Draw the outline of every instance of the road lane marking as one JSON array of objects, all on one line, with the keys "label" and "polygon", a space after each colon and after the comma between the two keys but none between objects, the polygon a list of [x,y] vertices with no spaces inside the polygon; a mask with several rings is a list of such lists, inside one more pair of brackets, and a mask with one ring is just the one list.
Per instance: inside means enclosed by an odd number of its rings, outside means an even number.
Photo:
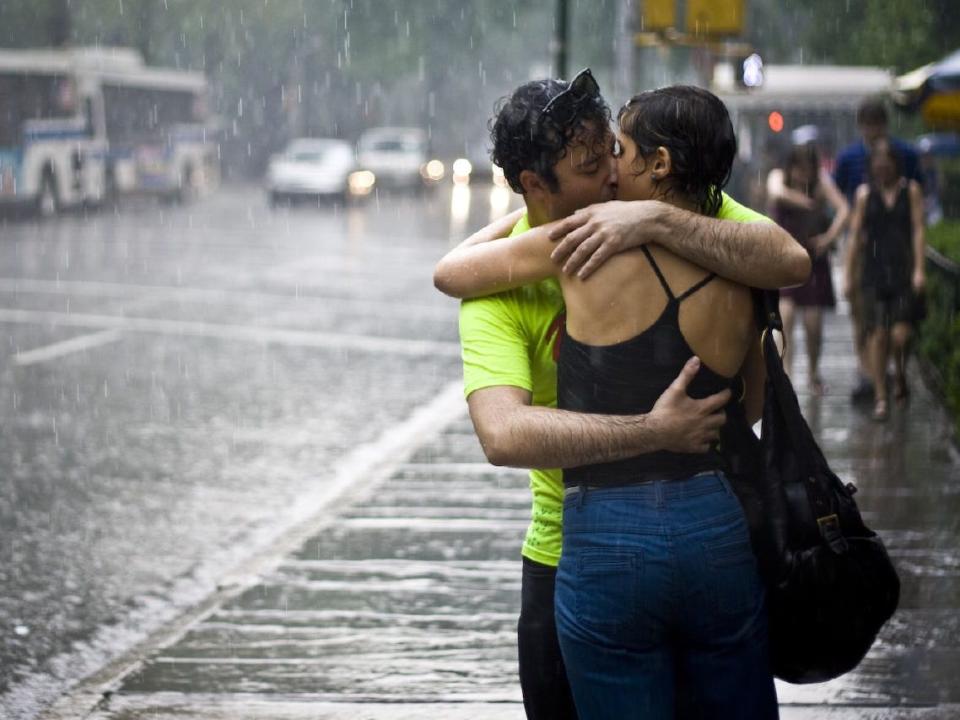
[{"label": "road lane marking", "polygon": [[[75,295],[89,297],[129,298],[133,295],[148,294],[154,299],[202,302],[244,302],[252,305],[265,301],[291,301],[301,304],[315,302],[339,312],[351,309],[364,311],[381,312],[385,308],[396,308],[395,301],[379,301],[368,298],[335,297],[315,294],[313,288],[296,286],[289,293],[172,286],[127,284],[91,281],[73,281],[12,278],[0,278],[0,292],[19,294]],[[406,314],[441,320],[451,320],[455,307],[450,301],[440,305],[420,304],[416,305],[404,303],[403,308]]]},{"label": "road lane marking", "polygon": [[[335,523],[342,508],[356,501],[389,477],[416,449],[437,437],[442,429],[465,416],[466,408],[460,380],[442,387],[431,401],[419,407],[406,418],[383,433],[374,441],[359,445],[340,459],[331,471],[320,477],[305,478],[302,494],[285,515],[283,527],[262,529],[245,548],[237,547],[233,556],[210,558],[208,567],[197,568],[196,577],[203,577],[216,566],[219,579],[216,589],[211,588],[189,609],[149,631],[141,640],[118,655],[116,640],[106,631],[104,640],[112,659],[89,675],[91,658],[104,656],[87,651],[85,660],[75,654],[65,654],[71,668],[87,676],[40,715],[41,720],[81,720],[89,717],[96,705],[125,677],[142,666],[154,651],[171,646],[200,623],[222,612],[225,603],[238,597],[305,545],[307,541]],[[224,573],[223,566],[234,566]]]},{"label": "road lane marking", "polygon": [[459,357],[460,351],[459,344],[454,342],[405,339],[252,326],[147,318],[140,318],[78,313],[67,313],[0,308],[0,323],[41,324],[55,327],[64,326],[181,336],[199,337],[288,346],[357,350],[367,352],[415,356],[436,355],[447,357]]},{"label": "road lane marking", "polygon": [[80,336],[24,352],[17,352],[14,362],[20,366],[27,366],[40,363],[74,353],[116,342],[122,338],[122,333],[115,330],[107,330],[99,332]]}]

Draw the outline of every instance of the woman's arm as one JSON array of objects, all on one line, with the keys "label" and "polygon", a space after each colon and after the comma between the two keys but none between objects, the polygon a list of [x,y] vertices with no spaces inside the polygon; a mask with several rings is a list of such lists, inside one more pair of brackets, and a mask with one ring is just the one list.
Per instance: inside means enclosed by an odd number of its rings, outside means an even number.
[{"label": "woman's arm", "polygon": [[910,199],[912,232],[912,240],[914,255],[914,265],[912,279],[913,291],[918,294],[922,292],[925,286],[925,233],[924,202],[921,188],[916,181],[910,179],[908,187]]},{"label": "woman's arm", "polygon": [[485,296],[531,283],[556,275],[560,268],[552,262],[550,256],[554,246],[548,235],[550,225],[531,229],[519,235],[492,242],[474,238],[482,235],[488,238],[492,232],[488,226],[446,254],[435,267],[434,284],[437,289],[450,296],[463,299]]},{"label": "woman's arm", "polygon": [[862,243],[862,232],[867,198],[869,194],[869,186],[861,185],[856,192],[854,208],[852,214],[845,265],[844,280],[844,295],[849,298],[852,291],[852,280],[854,276],[854,270],[859,259]]},{"label": "woman's arm", "polygon": [[774,168],[768,175],[766,186],[768,202],[783,202],[789,205],[808,210],[814,208],[814,201],[804,193],[786,185],[784,169]]},{"label": "woman's arm", "polygon": [[830,226],[826,231],[814,239],[814,246],[817,257],[822,255],[833,245],[848,220],[850,212],[849,205],[838,189],[831,176],[825,171],[820,171],[819,186],[825,200],[834,209],[834,215]]},{"label": "woman's arm", "polygon": [[455,249],[458,249],[478,244],[508,237],[516,224],[523,216],[525,212],[525,208],[519,208],[503,217],[493,221],[470,236],[459,244]]}]

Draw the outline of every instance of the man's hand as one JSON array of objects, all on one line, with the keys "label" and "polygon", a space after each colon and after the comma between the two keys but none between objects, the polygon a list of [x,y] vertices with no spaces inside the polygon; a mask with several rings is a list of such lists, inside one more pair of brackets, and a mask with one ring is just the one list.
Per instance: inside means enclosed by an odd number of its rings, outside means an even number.
[{"label": "man's hand", "polygon": [[708,451],[711,444],[719,438],[719,431],[726,419],[723,407],[729,401],[731,393],[726,390],[701,400],[695,400],[686,393],[689,384],[700,369],[700,359],[692,356],[686,363],[680,374],[660,397],[651,411],[651,416],[655,417],[664,430],[663,445],[665,450],[684,453],[703,453]]},{"label": "man's hand", "polygon": [[611,257],[626,250],[636,248],[648,242],[656,242],[662,226],[660,221],[671,207],[659,201],[610,201],[589,206],[558,222],[549,234],[550,240],[559,241],[550,258],[556,263],[563,263],[563,273],[570,275],[576,274],[581,280],[586,278]]}]

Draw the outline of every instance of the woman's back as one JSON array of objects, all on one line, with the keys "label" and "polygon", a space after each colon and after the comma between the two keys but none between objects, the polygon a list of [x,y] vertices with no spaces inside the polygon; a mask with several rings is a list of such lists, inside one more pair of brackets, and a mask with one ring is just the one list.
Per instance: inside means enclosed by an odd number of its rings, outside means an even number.
[{"label": "woman's back", "polygon": [[[560,278],[567,307],[567,334],[585,344],[597,346],[612,345],[636,337],[654,324],[668,306],[669,298],[653,265],[640,249],[612,257],[585,282],[565,275]],[[719,277],[715,277],[679,303],[679,327],[690,348],[708,368],[726,377],[733,377],[741,367],[751,342],[755,341],[752,298],[748,288]],[[674,296],[678,297],[709,276],[708,272],[658,246],[650,245],[648,251]],[[679,367],[689,358],[678,358]]]},{"label": "woman's back", "polygon": [[[660,248],[644,249],[614,258],[588,282],[563,281],[563,288],[567,306],[567,332],[561,344],[558,366],[558,406],[566,410],[612,414],[647,413],[693,353],[700,357],[704,365],[687,390],[692,397],[701,398],[731,387],[753,338],[752,300],[747,288],[722,280]],[[567,469],[564,474],[565,484],[624,485],[655,478],[682,478],[721,466],[717,454],[683,455],[662,451],[618,462]]]}]

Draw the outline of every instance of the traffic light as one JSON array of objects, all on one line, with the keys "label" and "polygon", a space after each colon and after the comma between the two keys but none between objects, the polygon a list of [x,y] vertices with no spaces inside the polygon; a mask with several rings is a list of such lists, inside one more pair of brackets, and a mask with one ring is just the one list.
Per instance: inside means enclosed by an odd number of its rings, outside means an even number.
[{"label": "traffic light", "polygon": [[767,120],[769,129],[775,133],[779,133],[784,129],[785,123],[783,115],[778,111],[774,110],[769,113]]}]

